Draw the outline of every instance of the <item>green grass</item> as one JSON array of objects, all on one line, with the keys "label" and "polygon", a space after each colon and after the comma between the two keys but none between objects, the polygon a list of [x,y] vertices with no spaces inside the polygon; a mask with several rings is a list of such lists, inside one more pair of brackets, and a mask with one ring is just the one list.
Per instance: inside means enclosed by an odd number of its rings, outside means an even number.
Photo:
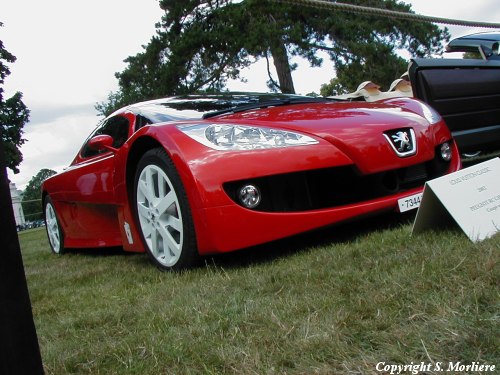
[{"label": "green grass", "polygon": [[459,361],[469,364],[473,361],[499,366],[499,235],[474,245],[458,230],[431,232],[411,237],[411,220],[386,217],[338,227],[244,251],[208,259],[205,266],[180,273],[164,273],[156,269],[144,254],[125,254],[119,251],[79,251],[59,256],[51,255],[43,229],[20,232],[20,240],[36,326],[46,374],[374,374],[377,362],[401,364]]}]

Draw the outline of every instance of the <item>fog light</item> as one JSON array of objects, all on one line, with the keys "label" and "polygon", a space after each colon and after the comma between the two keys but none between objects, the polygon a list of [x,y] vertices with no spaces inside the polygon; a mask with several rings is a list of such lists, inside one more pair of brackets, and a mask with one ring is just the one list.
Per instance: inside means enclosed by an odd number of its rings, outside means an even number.
[{"label": "fog light", "polygon": [[446,161],[450,161],[452,156],[452,150],[449,143],[447,142],[446,142],[441,145],[440,150],[442,159]]},{"label": "fog light", "polygon": [[239,199],[242,204],[247,208],[252,209],[258,206],[261,200],[261,194],[259,190],[256,186],[252,185],[244,185],[239,191]]}]

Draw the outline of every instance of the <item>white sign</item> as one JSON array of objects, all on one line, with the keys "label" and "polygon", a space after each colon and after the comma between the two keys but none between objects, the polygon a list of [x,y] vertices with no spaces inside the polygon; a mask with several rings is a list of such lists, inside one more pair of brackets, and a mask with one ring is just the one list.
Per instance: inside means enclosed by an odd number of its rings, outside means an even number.
[{"label": "white sign", "polygon": [[413,233],[417,233],[441,226],[446,222],[455,221],[473,242],[480,241],[492,236],[500,230],[500,158],[496,158],[427,182],[424,188],[423,197],[414,222]]}]

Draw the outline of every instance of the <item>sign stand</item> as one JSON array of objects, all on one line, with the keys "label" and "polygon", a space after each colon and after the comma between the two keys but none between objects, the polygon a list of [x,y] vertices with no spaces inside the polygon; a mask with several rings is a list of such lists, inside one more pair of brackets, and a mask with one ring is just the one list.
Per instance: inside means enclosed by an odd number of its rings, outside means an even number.
[{"label": "sign stand", "polygon": [[421,204],[418,210],[413,227],[412,233],[419,233],[429,229],[438,228],[450,223],[456,223],[473,242],[481,241],[492,236],[500,230],[500,158],[496,158],[427,182],[425,186]]}]

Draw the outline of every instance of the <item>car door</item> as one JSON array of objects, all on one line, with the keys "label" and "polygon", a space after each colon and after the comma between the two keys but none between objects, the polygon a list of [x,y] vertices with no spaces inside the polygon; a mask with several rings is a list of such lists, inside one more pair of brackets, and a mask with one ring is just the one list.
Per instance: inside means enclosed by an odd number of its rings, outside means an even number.
[{"label": "car door", "polygon": [[118,226],[116,200],[114,188],[115,157],[116,153],[107,149],[95,150],[89,146],[89,140],[98,135],[110,135],[113,139],[113,148],[120,149],[132,132],[131,126],[133,120],[123,115],[117,115],[106,120],[92,133],[82,147],[80,152],[71,165],[65,172],[64,200],[69,206],[62,214],[70,236],[81,239],[102,238],[105,242],[115,243],[120,237]]}]

